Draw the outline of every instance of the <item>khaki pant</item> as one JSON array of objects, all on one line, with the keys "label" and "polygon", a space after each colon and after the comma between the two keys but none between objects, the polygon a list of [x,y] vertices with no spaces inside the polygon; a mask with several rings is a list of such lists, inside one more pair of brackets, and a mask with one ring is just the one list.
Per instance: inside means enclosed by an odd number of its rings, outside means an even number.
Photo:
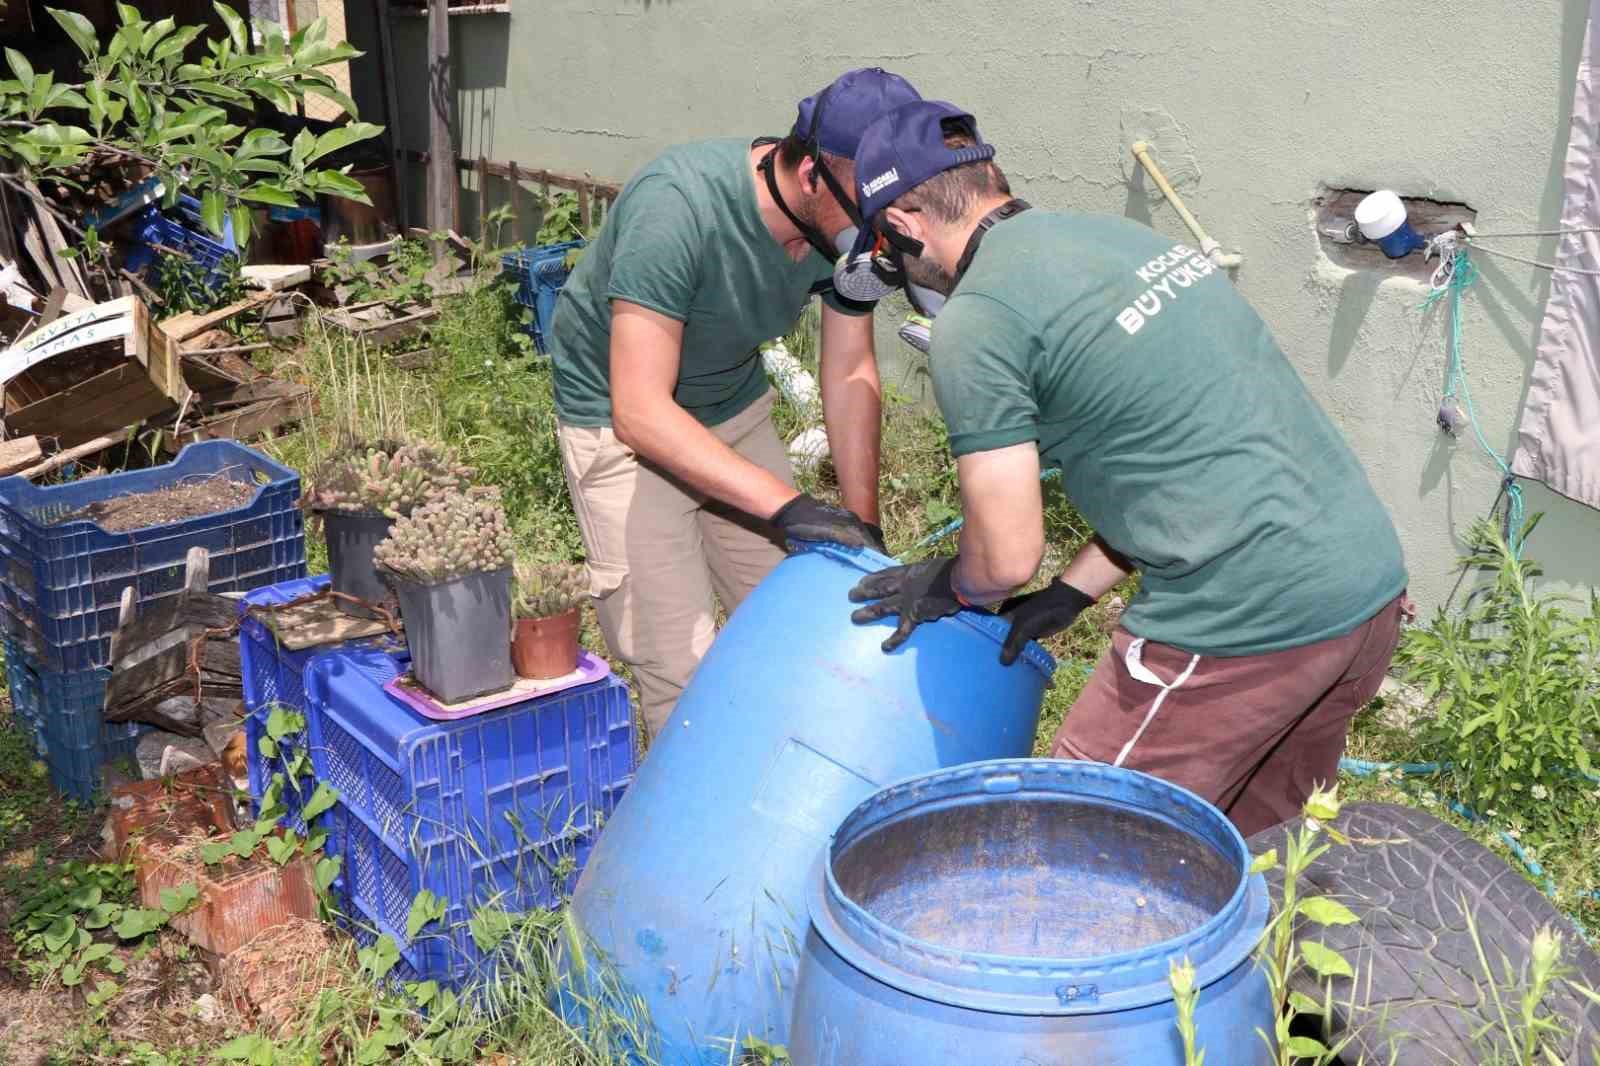
[{"label": "khaki pant", "polygon": [[[632,667],[639,690],[643,715],[650,738],[661,732],[677,700],[715,636],[713,593],[729,613],[786,555],[770,526],[706,498],[623,446],[610,428],[563,426],[558,431],[565,474],[587,553],[598,620],[611,654]],[[770,394],[710,431],[742,456],[792,484],[793,472],[770,418],[774,395]]]},{"label": "khaki pant", "polygon": [[1314,786],[1335,784],[1350,720],[1376,693],[1397,647],[1405,599],[1403,594],[1349,633],[1304,647],[1266,654],[1221,658],[1196,656],[1165,644],[1140,641],[1121,628],[1054,738],[1054,756],[1110,763],[1147,772],[1192,790],[1221,808],[1246,836],[1297,816]]}]

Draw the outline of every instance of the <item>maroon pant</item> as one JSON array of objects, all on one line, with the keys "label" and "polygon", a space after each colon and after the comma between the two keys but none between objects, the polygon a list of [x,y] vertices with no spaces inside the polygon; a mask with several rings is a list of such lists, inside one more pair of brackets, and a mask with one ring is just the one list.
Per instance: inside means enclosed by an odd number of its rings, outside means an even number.
[{"label": "maroon pant", "polygon": [[1172,646],[1139,640],[1121,628],[1054,738],[1055,756],[1098,761],[1147,772],[1192,790],[1220,807],[1246,836],[1297,816],[1315,785],[1334,783],[1350,719],[1377,691],[1397,647],[1404,594],[1349,633],[1308,646],[1259,655],[1232,657],[1196,656]]}]

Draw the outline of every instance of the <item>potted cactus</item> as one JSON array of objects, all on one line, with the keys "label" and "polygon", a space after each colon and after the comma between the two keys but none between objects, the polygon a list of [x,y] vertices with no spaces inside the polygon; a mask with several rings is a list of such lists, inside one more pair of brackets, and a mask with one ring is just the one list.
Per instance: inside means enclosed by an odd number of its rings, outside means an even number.
[{"label": "potted cactus", "polygon": [[513,679],[507,636],[511,629],[511,593],[512,537],[496,489],[475,488],[438,496],[394,522],[388,536],[375,547],[374,560],[380,572],[394,586],[404,618],[415,679],[445,705],[510,687]]},{"label": "potted cactus", "polygon": [[[392,599],[389,589],[379,578],[373,564],[373,549],[389,532],[391,525],[431,498],[450,491],[465,491],[475,471],[460,464],[456,452],[430,442],[407,444],[352,445],[320,467],[307,501],[311,510],[322,517],[328,546],[331,587],[338,593],[380,605]],[[368,610],[341,598],[337,605],[345,613],[360,617],[370,616]]]},{"label": "potted cactus", "polygon": [[580,564],[564,563],[540,566],[519,562],[514,569],[515,584],[512,612],[516,620],[511,649],[513,666],[520,678],[547,679],[561,677],[574,671],[578,665],[580,608],[589,586],[587,568]]}]

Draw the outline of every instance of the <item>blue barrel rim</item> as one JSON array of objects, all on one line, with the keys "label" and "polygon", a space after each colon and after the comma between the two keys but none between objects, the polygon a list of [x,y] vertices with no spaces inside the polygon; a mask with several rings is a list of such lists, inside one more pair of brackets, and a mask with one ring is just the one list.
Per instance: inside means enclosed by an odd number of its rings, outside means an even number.
[{"label": "blue barrel rim", "polygon": [[[1068,1016],[1136,1009],[1170,1000],[1169,965],[1187,956],[1195,967],[1197,988],[1222,980],[1250,958],[1271,913],[1264,876],[1248,873],[1252,858],[1241,834],[1218,808],[1195,794],[1152,775],[1095,762],[1051,759],[1005,759],[976,762],[894,782],[860,804],[846,817],[817,858],[807,889],[807,903],[814,930],[828,947],[867,977],[929,1001],[986,1012],[1030,1016]],[[1107,785],[1112,779],[1135,783],[1163,805],[1133,808],[1146,815],[1171,822],[1168,812],[1174,809],[1211,820],[1235,853],[1224,857],[1239,864],[1242,875],[1231,897],[1213,916],[1191,933],[1126,952],[1084,959],[1045,959],[960,951],[907,935],[872,915],[843,892],[832,871],[836,849],[849,844],[888,819],[934,802],[977,793],[1015,795],[1051,793],[1068,791],[1037,786],[1071,780],[1074,794],[1129,807],[1114,797],[1084,791],[1082,784]],[[1017,779],[1017,788],[984,787],[999,778]],[[981,975],[987,988],[976,988],[961,979]]]},{"label": "blue barrel rim", "polygon": [[[801,547],[806,551],[824,555],[859,569],[864,573],[874,573],[892,566],[902,565],[899,560],[869,548],[851,548],[832,543],[802,542]],[[991,639],[998,645],[1003,645],[1009,633],[1009,625],[997,616],[980,610],[965,609],[951,617],[956,621]],[[1036,641],[1028,641],[1018,659],[1027,662],[1043,674],[1048,683],[1057,667],[1056,659]]]}]

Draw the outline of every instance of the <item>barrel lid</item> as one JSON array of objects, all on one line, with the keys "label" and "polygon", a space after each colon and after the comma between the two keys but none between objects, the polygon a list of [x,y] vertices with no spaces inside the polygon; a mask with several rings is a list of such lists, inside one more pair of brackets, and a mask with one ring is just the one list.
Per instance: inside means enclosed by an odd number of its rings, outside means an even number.
[{"label": "barrel lid", "polygon": [[[858,569],[864,573],[874,573],[893,566],[901,565],[900,561],[870,548],[854,549],[831,543],[797,542],[804,551],[821,554]],[[1009,633],[1010,624],[995,614],[980,609],[965,609],[952,616],[954,620],[993,640],[998,645],[1003,645]],[[1048,681],[1058,665],[1052,655],[1035,641],[1030,641],[1024,648],[1020,657],[1042,673]]]},{"label": "barrel lid", "polygon": [[[817,934],[840,956],[867,976],[919,997],[968,1009],[1015,1015],[1059,1016],[1133,1009],[1170,1000],[1169,966],[1187,957],[1196,967],[1198,988],[1220,980],[1249,958],[1271,909],[1263,877],[1247,873],[1251,860],[1243,838],[1219,810],[1198,796],[1151,775],[1098,763],[1042,759],[980,761],[900,781],[867,798],[845,819],[819,857],[808,887],[808,907]],[[1130,951],[1089,958],[1024,957],[965,951],[909,936],[868,912],[845,893],[834,875],[833,859],[866,834],[917,810],[942,807],[960,798],[988,796],[996,801],[1052,794],[1117,805],[1199,832],[1241,870],[1239,881],[1230,898],[1210,919],[1186,934]]]}]

